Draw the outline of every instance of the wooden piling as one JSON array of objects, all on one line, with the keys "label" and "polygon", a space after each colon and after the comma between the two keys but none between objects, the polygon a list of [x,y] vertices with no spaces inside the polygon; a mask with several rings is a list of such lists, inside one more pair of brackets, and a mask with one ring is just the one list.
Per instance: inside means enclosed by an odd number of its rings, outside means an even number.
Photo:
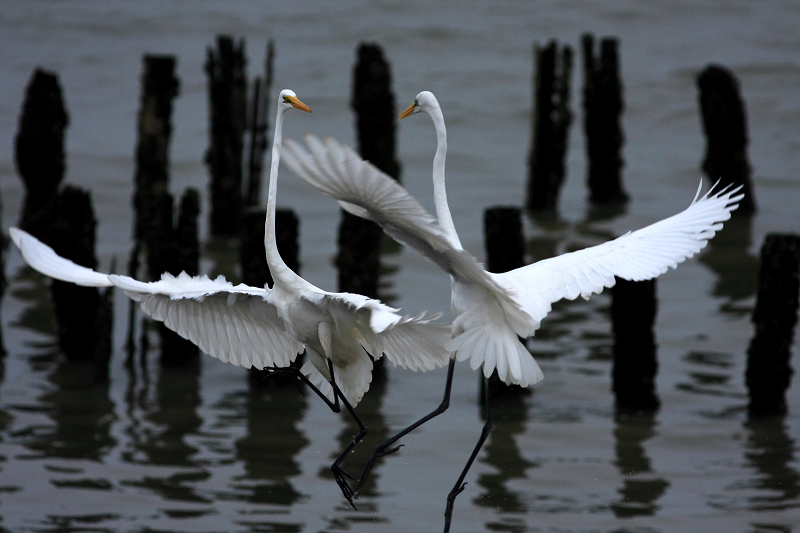
[{"label": "wooden piling", "polygon": [[242,197],[242,167],[244,134],[247,123],[247,97],[246,62],[243,39],[235,43],[231,36],[219,35],[214,49],[208,48],[205,68],[208,78],[210,121],[210,144],[205,157],[210,173],[210,229],[212,234],[218,236],[234,236],[238,234],[243,202]]},{"label": "wooden piling", "polygon": [[198,218],[200,213],[200,195],[198,190],[193,188],[187,188],[182,195],[175,227],[175,265],[172,269],[181,272],[185,272],[190,275],[195,276],[199,274],[200,251]]},{"label": "wooden piling", "polygon": [[264,157],[268,142],[268,127],[269,95],[271,94],[274,53],[274,44],[271,39],[267,45],[264,76],[255,78],[253,85],[253,93],[251,98],[248,128],[250,142],[248,156],[247,181],[244,197],[244,206],[249,207],[258,205],[261,193],[261,182]]},{"label": "wooden piling", "polygon": [[[361,157],[392,177],[399,179],[400,165],[396,158],[396,134],[395,129],[396,113],[394,97],[391,91],[391,75],[390,66],[379,45],[371,43],[360,43],[357,52],[357,60],[353,72],[353,90],[351,104],[356,116],[357,147]],[[374,298],[378,298],[378,283],[380,271],[380,246],[383,231],[375,224],[343,211],[337,239],[338,251],[336,260],[339,290],[362,294]],[[383,358],[375,363],[373,374],[373,383],[384,380]]]},{"label": "wooden piling", "polygon": [[[240,239],[240,260],[243,283],[257,287],[272,286],[274,282],[267,263],[264,248],[264,224],[266,211],[250,207],[244,214]],[[288,267],[296,273],[300,274],[299,247],[299,219],[292,209],[281,208],[276,210],[276,240],[279,253]],[[251,384],[255,386],[277,386],[296,383],[295,376],[269,375],[268,371],[252,368],[249,373]],[[297,368],[302,367],[304,357],[299,355],[291,365]]]},{"label": "wooden piling", "polygon": [[791,350],[798,309],[798,292],[800,288],[800,235],[770,234],[765,239],[761,252],[761,261],[757,299],[752,319],[756,330],[748,349],[746,380],[749,393],[749,412],[751,416],[783,415],[787,410],[785,394],[790,385],[793,371],[790,365]]},{"label": "wooden piling", "polygon": [[637,282],[616,278],[616,284],[611,290],[611,315],[614,340],[613,349],[614,354],[612,376],[617,412],[652,412],[659,408],[660,402],[656,393],[655,383],[658,367],[654,326],[657,310],[656,279]]},{"label": "wooden piling", "polygon": [[15,138],[15,163],[26,190],[19,227],[45,239],[51,223],[59,186],[65,174],[65,134],[69,119],[57,74],[36,68],[28,84]]},{"label": "wooden piling", "polygon": [[[198,273],[199,253],[197,218],[199,214],[199,193],[191,188],[184,193],[176,222],[173,196],[169,192],[169,147],[172,130],[171,116],[173,99],[178,95],[179,82],[175,75],[176,58],[170,56],[145,55],[143,59],[142,89],[138,121],[135,174],[134,179],[134,224],[135,246],[130,258],[129,276],[139,277],[138,269],[143,252],[146,269],[143,278],[156,281],[166,272],[176,275],[183,271],[193,275]],[[197,353],[196,346],[165,327],[161,322],[156,327],[160,341],[160,360],[163,365],[175,366],[194,360]],[[128,339],[129,350],[134,349],[133,330],[134,323],[132,318]],[[148,344],[143,333],[140,347],[143,355],[147,350]],[[135,316],[135,305],[131,304],[131,317]],[[145,321],[143,331],[148,327]]]},{"label": "wooden piling", "polygon": [[[264,224],[267,213],[262,209],[250,208],[243,219],[242,230],[240,237],[240,263],[242,270],[242,283],[257,287],[272,286],[273,280],[266,260],[264,238]],[[278,208],[275,213],[276,219],[276,240],[279,253],[288,267],[299,274],[300,270],[299,251],[299,219],[292,209],[284,208]]]},{"label": "wooden piling", "polygon": [[590,201],[594,204],[618,204],[627,202],[628,196],[622,185],[622,168],[624,163],[622,153],[624,138],[621,123],[621,117],[624,107],[618,57],[618,40],[613,38],[605,38],[600,41],[600,56],[595,55],[594,38],[591,34],[583,34],[582,39],[584,82],[583,100],[584,112],[584,124],[588,162],[588,174],[587,179],[590,192]]},{"label": "wooden piling", "polygon": [[[396,114],[394,97],[391,91],[391,78],[390,67],[378,44],[361,43],[357,52],[357,60],[353,73],[353,91],[351,104],[356,116],[357,145],[360,156],[397,180],[401,169],[395,155],[396,139],[395,128]],[[336,261],[339,272],[339,290],[363,294],[370,297],[378,297],[378,281],[380,270],[380,242],[382,233],[379,227],[373,223],[342,211],[342,220],[339,227],[338,240],[339,251]]]},{"label": "wooden piling", "polygon": [[[109,288],[102,293],[96,287],[84,287],[53,279],[51,287],[59,346],[68,361],[89,361],[95,363],[95,378],[102,380],[107,379],[111,348],[111,333],[112,313]],[[91,203],[91,193],[75,187],[66,186],[57,196],[54,208],[54,217],[51,221],[50,244],[59,255],[89,268],[96,268],[95,243],[96,221]]]},{"label": "wooden piling", "polygon": [[137,240],[147,241],[149,235],[160,230],[156,213],[157,198],[167,193],[169,184],[169,146],[172,130],[171,118],[173,101],[179,91],[179,82],[175,75],[176,59],[172,56],[147,55],[143,56],[142,90],[138,115],[137,128],[136,164],[134,174],[134,235]]},{"label": "wooden piling", "polygon": [[747,152],[748,137],[746,113],[739,83],[733,73],[722,66],[709,65],[697,76],[697,81],[703,128],[706,138],[706,148],[702,167],[704,172],[712,182],[720,181],[722,185],[742,185],[744,196],[733,216],[752,214],[757,210],[751,179],[751,168]]},{"label": "wooden piling", "polygon": [[[521,209],[513,206],[498,206],[485,209],[483,221],[486,255],[486,267],[489,272],[500,273],[509,271],[525,265],[525,244]],[[495,369],[489,380],[490,396],[495,398],[528,394],[533,390],[515,385],[508,385],[500,380]],[[482,406],[485,402],[483,380],[483,375],[481,372],[479,382],[480,399]]]},{"label": "wooden piling", "polygon": [[534,111],[532,125],[532,143],[528,160],[528,182],[526,207],[529,211],[556,210],[560,189],[565,177],[565,158],[572,115],[569,105],[569,98],[573,56],[571,47],[565,45],[560,50],[556,41],[552,40],[545,47],[534,44]]}]

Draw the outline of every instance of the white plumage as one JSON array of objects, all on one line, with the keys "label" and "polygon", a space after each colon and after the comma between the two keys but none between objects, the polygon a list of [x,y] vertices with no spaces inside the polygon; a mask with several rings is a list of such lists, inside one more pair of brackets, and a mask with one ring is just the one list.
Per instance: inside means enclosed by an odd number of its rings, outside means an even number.
[{"label": "white plumage", "polygon": [[543,374],[532,356],[518,338],[532,336],[551,309],[552,303],[562,299],[587,298],[615,284],[614,275],[628,280],[642,280],[654,278],[699,252],[730,217],[743,195],[737,193],[740,187],[708,192],[701,196],[702,182],[693,202],[687,209],[673,216],[603,244],[541,261],[501,274],[489,273],[462,247],[452,221],[446,197],[444,174],[446,150],[446,132],[440,106],[431,92],[421,92],[400,118],[424,111],[432,117],[437,133],[437,151],[434,159],[433,182],[437,221],[398,183],[361,158],[351,149],[331,139],[322,140],[306,135],[308,150],[296,142],[287,141],[285,161],[291,170],[312,187],[337,200],[343,208],[356,215],[375,221],[392,237],[414,248],[438,265],[452,277],[451,303],[454,316],[452,338],[447,345],[460,361],[469,360],[474,370],[481,366],[487,378],[496,369],[500,378],[507,383],[529,386],[542,379]]},{"label": "white plumage", "polygon": [[356,294],[327,292],[314,286],[289,269],[278,254],[274,227],[278,164],[280,157],[283,119],[286,111],[293,108],[308,110],[292,91],[285,90],[280,93],[275,129],[265,231],[265,250],[275,284],[271,289],[232,284],[221,277],[213,280],[205,276],[163,274],[159,281],[145,283],[126,276],[102,274],[58,256],[51,248],[20,229],[10,228],[11,238],[31,266],[45,275],[79,285],[99,287],[116,286],[140,304],[142,311],[196,344],[206,353],[231,364],[259,368],[288,366],[305,348],[308,358],[301,370],[330,400],[335,400],[326,359],[332,360],[336,384],[353,407],[359,402],[371,383],[372,360],[385,355],[394,364],[415,371],[424,371],[445,365],[451,354],[443,347],[449,337],[450,324],[433,323],[437,316],[406,316],[377,300]]}]

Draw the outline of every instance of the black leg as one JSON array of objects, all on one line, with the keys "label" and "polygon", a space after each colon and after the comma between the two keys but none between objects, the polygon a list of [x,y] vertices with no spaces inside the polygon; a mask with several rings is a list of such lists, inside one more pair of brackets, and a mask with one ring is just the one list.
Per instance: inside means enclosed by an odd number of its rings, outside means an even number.
[{"label": "black leg", "polygon": [[401,431],[388,440],[376,447],[366,463],[357,483],[355,491],[358,492],[363,485],[372,469],[377,458],[396,452],[401,446],[397,446],[388,450],[386,449],[398,440],[423,424],[446,411],[449,405],[453,376],[456,359],[452,357],[449,364],[445,389],[442,401],[437,408]]},{"label": "black leg", "polygon": [[345,407],[359,427],[358,431],[351,441],[340,454],[331,466],[332,471],[335,479],[344,496],[355,511],[357,509],[353,502],[354,492],[345,479],[345,476],[354,479],[351,475],[346,472],[341,468],[341,464],[349,453],[367,432],[366,427],[349,402],[342,393],[336,384],[333,369],[332,361],[328,358],[329,373],[331,377],[331,384],[333,388],[337,404],[340,398]]},{"label": "black leg", "polygon": [[263,369],[270,372],[265,379],[267,379],[274,374],[291,374],[303,382],[325,402],[333,412],[338,413],[342,412],[339,403],[339,397],[336,392],[337,389],[334,386],[334,402],[332,402],[314,385],[310,381],[300,370],[301,369],[291,366],[285,367],[266,367]]},{"label": "black leg", "polygon": [[463,491],[466,485],[464,481],[467,473],[471,467],[479,452],[492,429],[491,412],[491,403],[489,381],[485,376],[483,381],[485,397],[485,415],[486,421],[484,425],[478,441],[468,461],[453,488],[447,497],[447,503],[445,517],[444,533],[449,532],[455,498]]},{"label": "black leg", "polygon": [[331,466],[334,477],[344,496],[353,508],[357,510],[353,502],[355,492],[346,481],[344,477],[354,478],[341,468],[341,464],[352,449],[363,437],[367,431],[366,427],[349,402],[344,396],[336,384],[331,360],[327,360],[331,378],[330,382],[334,392],[334,402],[331,402],[297,367],[271,367],[265,369],[275,373],[282,373],[291,374],[303,382],[312,390],[336,413],[342,412],[339,403],[340,399],[359,427],[359,430],[352,440]]}]

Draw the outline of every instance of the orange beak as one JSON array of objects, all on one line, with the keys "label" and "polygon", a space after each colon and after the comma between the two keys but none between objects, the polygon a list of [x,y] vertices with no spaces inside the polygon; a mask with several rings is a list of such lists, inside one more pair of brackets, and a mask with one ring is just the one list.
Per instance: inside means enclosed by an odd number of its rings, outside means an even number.
[{"label": "orange beak", "polygon": [[290,96],[289,99],[291,103],[294,108],[299,109],[306,112],[311,112],[310,108],[305,104],[298,99],[298,98]]},{"label": "orange beak", "polygon": [[398,119],[402,119],[407,117],[413,113],[416,108],[416,103],[417,102],[413,103],[401,113],[398,117]]}]

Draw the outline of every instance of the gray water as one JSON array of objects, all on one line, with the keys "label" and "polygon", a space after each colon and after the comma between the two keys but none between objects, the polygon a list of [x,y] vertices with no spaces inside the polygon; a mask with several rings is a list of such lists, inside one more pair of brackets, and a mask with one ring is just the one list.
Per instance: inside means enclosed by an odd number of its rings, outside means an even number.
[{"label": "gray water", "polygon": [[[554,38],[577,48],[582,32],[619,37],[625,96],[625,185],[632,199],[624,213],[612,219],[592,218],[586,199],[579,68],[574,79],[575,118],[558,221],[527,223],[532,260],[604,240],[682,210],[695,194],[704,147],[697,102],[696,73],[710,62],[725,65],[737,74],[747,106],[758,215],[729,225],[705,253],[658,279],[659,412],[649,417],[615,417],[610,384],[611,343],[607,295],[558,305],[529,345],[547,376],[529,397],[496,410],[494,432],[470,473],[455,508],[453,531],[624,531],[628,532],[787,531],[800,527],[800,387],[788,390],[789,415],[769,421],[748,421],[744,355],[751,337],[758,251],[766,233],[800,231],[796,213],[800,190],[800,8],[792,2],[670,0],[662,2],[200,2],[25,1],[0,6],[0,169],[4,229],[18,220],[22,189],[13,164],[13,140],[25,87],[36,66],[58,72],[69,111],[67,182],[91,189],[96,206],[101,269],[126,259],[131,243],[131,185],[142,54],[175,54],[181,86],[174,110],[171,174],[173,192],[207,188],[205,54],[219,32],[246,38],[251,75],[260,72],[267,38],[276,42],[275,87],[293,89],[315,112],[287,120],[286,138],[309,132],[353,143],[353,117],[349,108],[351,71],[359,41],[380,42],[391,64],[398,112],[423,88],[436,92],[448,122],[450,204],[465,247],[482,258],[481,215],[486,206],[521,203],[530,135],[532,44]],[[55,344],[46,282],[11,251],[7,260],[10,286],[1,306],[6,355],[0,391],[0,528],[12,532],[97,531],[368,531],[440,531],[446,496],[479,434],[478,375],[459,364],[450,411],[406,439],[399,453],[380,462],[355,511],[343,499],[327,468],[354,431],[353,423],[293,389],[271,393],[250,390],[245,371],[204,356],[196,369],[162,371],[155,354],[132,372],[123,367],[127,301],[116,298],[115,352],[108,385],[87,384],[84,369],[64,364]],[[373,388],[358,409],[372,431],[345,465],[355,472],[371,446],[439,404],[445,371],[419,375],[391,368],[386,386]],[[278,201],[300,215],[302,274],[321,288],[336,289],[332,256],[339,209],[283,172]],[[385,279],[385,297],[408,311],[449,311],[449,280],[415,254],[405,251],[383,259],[395,271]],[[436,142],[430,121],[422,115],[397,124],[404,184],[431,209],[430,162]],[[208,241],[203,270],[229,271],[233,244]]]}]

